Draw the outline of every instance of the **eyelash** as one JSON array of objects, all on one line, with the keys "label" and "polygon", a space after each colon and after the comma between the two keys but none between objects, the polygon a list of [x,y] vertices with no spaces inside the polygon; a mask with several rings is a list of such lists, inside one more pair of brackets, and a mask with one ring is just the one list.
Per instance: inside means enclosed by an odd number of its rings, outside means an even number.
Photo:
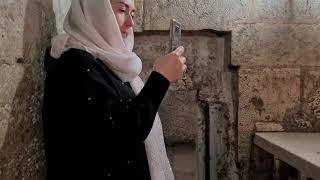
[{"label": "eyelash", "polygon": [[[125,13],[127,11],[123,9],[118,10],[122,13]],[[134,15],[131,15],[132,18],[134,18]]]}]

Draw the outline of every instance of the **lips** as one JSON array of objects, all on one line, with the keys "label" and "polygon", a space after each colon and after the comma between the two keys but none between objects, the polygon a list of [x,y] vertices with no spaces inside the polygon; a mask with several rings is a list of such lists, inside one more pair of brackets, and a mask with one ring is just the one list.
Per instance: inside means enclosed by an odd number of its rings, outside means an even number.
[{"label": "lips", "polygon": [[127,37],[128,33],[126,32],[121,32],[121,33],[123,37]]}]

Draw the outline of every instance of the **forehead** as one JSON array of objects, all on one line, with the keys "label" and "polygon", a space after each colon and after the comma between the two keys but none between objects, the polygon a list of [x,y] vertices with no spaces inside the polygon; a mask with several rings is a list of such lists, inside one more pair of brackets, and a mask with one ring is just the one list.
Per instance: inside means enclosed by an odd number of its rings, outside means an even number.
[{"label": "forehead", "polygon": [[111,3],[116,4],[120,4],[127,5],[131,8],[135,9],[135,7],[134,0],[111,0]]}]

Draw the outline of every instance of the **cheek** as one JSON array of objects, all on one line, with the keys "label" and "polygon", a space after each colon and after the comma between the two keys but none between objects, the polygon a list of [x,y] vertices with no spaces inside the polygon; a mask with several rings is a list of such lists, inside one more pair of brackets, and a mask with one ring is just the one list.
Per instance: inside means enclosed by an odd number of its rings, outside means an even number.
[{"label": "cheek", "polygon": [[120,29],[121,29],[121,28],[124,24],[125,23],[125,19],[123,15],[118,13],[117,15],[117,13],[115,14],[118,25]]}]

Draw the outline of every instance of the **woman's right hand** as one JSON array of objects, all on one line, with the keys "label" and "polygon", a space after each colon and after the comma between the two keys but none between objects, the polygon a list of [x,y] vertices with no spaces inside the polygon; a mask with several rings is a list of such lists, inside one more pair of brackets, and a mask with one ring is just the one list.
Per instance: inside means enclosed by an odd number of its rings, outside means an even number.
[{"label": "woman's right hand", "polygon": [[185,72],[187,68],[187,66],[185,64],[186,60],[187,59],[181,55],[184,53],[184,48],[182,45],[175,50],[168,54],[157,59],[154,64],[153,70],[163,75],[166,79],[172,83],[182,79],[184,71]]}]

